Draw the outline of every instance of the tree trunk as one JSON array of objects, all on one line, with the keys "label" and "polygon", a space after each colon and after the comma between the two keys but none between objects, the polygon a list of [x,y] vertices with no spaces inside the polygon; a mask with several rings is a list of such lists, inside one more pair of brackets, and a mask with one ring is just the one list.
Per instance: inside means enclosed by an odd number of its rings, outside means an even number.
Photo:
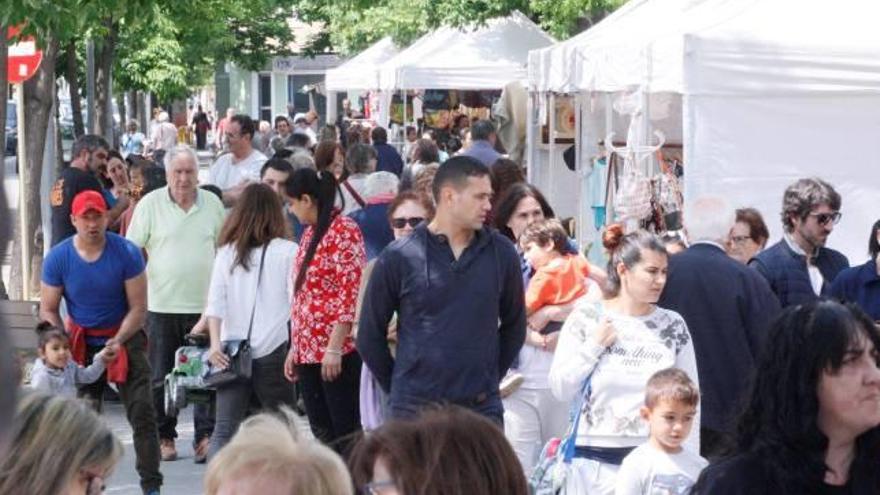
[{"label": "tree trunk", "polygon": [[[0,121],[5,123],[7,108],[5,103],[8,99],[7,68],[7,42],[5,34],[7,30],[5,25],[0,24],[0,44]],[[0,264],[6,259],[5,255],[9,245],[11,230],[11,221],[5,195],[5,187],[0,187]],[[0,178],[5,177],[5,156],[6,146],[5,125],[0,127],[0,168]],[[5,283],[0,275],[0,299],[8,299]]]},{"label": "tree trunk", "polygon": [[77,138],[85,134],[85,127],[83,117],[78,76],[78,62],[76,50],[76,42],[71,39],[66,48],[66,68],[65,79],[67,80],[69,87],[72,116],[74,137]]},{"label": "tree trunk", "polygon": [[147,115],[146,94],[142,91],[137,91],[136,95],[137,105],[137,116],[140,132],[144,133],[149,138],[148,122],[149,120]]},{"label": "tree trunk", "polygon": [[37,246],[35,242],[36,233],[41,223],[41,201],[40,186],[47,131],[52,106],[55,95],[55,60],[58,53],[58,41],[51,37],[46,40],[44,51],[44,60],[34,77],[24,83],[25,117],[25,131],[26,145],[25,156],[19,157],[21,170],[25,172],[24,197],[20,198],[19,207],[26,210],[28,217],[28,229],[19,235],[13,251],[13,261],[10,285],[10,293],[23,295],[25,299],[33,299],[39,292],[39,286],[31,286],[31,294],[23,294],[21,258],[22,254],[21,245],[26,242],[31,256],[27,263],[39,274],[39,263],[34,261],[42,258],[42,253],[37,251]]},{"label": "tree trunk", "polygon": [[127,115],[127,106],[126,97],[125,93],[119,93],[116,98],[120,119],[120,123],[122,126],[124,131],[125,126],[125,122],[128,120]]},{"label": "tree trunk", "polygon": [[94,108],[90,109],[95,111],[95,134],[104,136],[112,146],[113,140],[113,115],[110,109],[110,103],[112,98],[111,77],[118,35],[118,24],[111,18],[107,18],[103,22],[108,31],[104,38],[96,42],[95,69],[95,84],[96,92]]},{"label": "tree trunk", "polygon": [[[138,113],[137,100],[136,96],[137,92],[133,90],[125,91],[126,112],[127,111],[128,120],[138,121]],[[125,125],[127,126],[127,122]]]}]

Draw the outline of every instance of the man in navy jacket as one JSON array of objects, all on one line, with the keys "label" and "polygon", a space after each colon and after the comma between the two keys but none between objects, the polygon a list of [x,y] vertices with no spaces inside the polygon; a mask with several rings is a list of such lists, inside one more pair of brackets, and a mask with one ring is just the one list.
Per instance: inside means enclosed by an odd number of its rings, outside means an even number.
[{"label": "man in navy jacket", "polygon": [[[503,409],[497,386],[524,342],[526,326],[523,286],[519,258],[512,243],[498,232],[482,227],[490,208],[491,186],[488,167],[469,157],[454,157],[440,166],[432,190],[438,209],[433,220],[416,228],[410,236],[393,242],[378,257],[367,287],[359,323],[357,346],[363,359],[389,397],[391,415],[397,417],[413,416],[426,405],[443,402],[453,403],[483,414],[501,424]],[[392,357],[387,341],[388,325],[395,312],[398,317],[398,342],[396,358]]]},{"label": "man in navy jacket", "polygon": [[782,214],[785,233],[782,240],[755,256],[750,264],[766,278],[783,307],[811,302],[821,298],[831,298],[831,284],[838,274],[849,265],[847,258],[841,253],[824,246],[840,217],[841,197],[829,183],[816,178],[807,178],[799,180],[787,188],[783,196]]},{"label": "man in navy jacket", "polygon": [[676,311],[683,317],[693,338],[702,398],[701,447],[703,456],[714,457],[720,453],[727,436],[733,431],[733,420],[770,321],[780,312],[780,305],[768,284],[758,272],[728,256],[723,247],[736,219],[734,209],[721,198],[705,197],[696,200],[686,211],[685,224],[692,247],[670,259],[668,278],[658,306]]},{"label": "man in navy jacket", "polygon": [[371,132],[371,137],[374,148],[377,154],[377,160],[376,171],[388,171],[400,177],[403,171],[404,165],[402,160],[399,154],[395,148],[387,143],[387,131],[381,127],[376,127]]}]

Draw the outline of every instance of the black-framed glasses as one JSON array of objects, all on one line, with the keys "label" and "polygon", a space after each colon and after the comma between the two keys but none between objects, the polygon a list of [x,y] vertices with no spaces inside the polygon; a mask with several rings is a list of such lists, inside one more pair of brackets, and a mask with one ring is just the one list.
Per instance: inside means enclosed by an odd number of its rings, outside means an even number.
[{"label": "black-framed glasses", "polygon": [[387,490],[392,489],[396,490],[396,486],[393,480],[382,480],[378,481],[374,481],[363,486],[362,489],[362,495],[383,495]]},{"label": "black-framed glasses", "polygon": [[822,225],[826,225],[830,222],[835,225],[841,220],[842,214],[838,211],[828,213],[810,213],[808,216],[815,217],[818,223]]},{"label": "black-framed glasses", "polygon": [[739,236],[730,236],[730,241],[735,244],[742,244],[746,242],[751,239],[751,237],[747,235],[741,235]]},{"label": "black-framed glasses", "polygon": [[408,218],[392,218],[391,223],[392,227],[396,229],[403,229],[407,225],[413,228],[417,226],[425,220],[423,217],[410,217]]}]

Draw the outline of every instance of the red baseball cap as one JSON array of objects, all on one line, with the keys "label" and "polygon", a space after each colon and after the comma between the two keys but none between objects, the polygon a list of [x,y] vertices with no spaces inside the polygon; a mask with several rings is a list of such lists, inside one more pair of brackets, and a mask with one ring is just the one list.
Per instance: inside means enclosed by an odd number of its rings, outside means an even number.
[{"label": "red baseball cap", "polygon": [[81,216],[88,212],[93,210],[104,214],[107,210],[106,202],[100,192],[92,190],[87,190],[79,193],[74,197],[71,208],[71,214],[75,216]]}]

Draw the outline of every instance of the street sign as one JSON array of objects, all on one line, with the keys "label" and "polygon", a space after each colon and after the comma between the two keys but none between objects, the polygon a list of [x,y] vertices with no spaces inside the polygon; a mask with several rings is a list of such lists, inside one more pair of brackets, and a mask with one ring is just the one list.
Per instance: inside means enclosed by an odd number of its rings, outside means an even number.
[{"label": "street sign", "polygon": [[[35,74],[43,57],[43,52],[37,48],[36,41],[33,36],[26,36],[14,44],[8,46],[8,61],[7,70],[8,82],[11,84],[18,84],[24,82]],[[20,31],[20,27],[8,27],[7,39],[11,39],[17,35]]]}]

